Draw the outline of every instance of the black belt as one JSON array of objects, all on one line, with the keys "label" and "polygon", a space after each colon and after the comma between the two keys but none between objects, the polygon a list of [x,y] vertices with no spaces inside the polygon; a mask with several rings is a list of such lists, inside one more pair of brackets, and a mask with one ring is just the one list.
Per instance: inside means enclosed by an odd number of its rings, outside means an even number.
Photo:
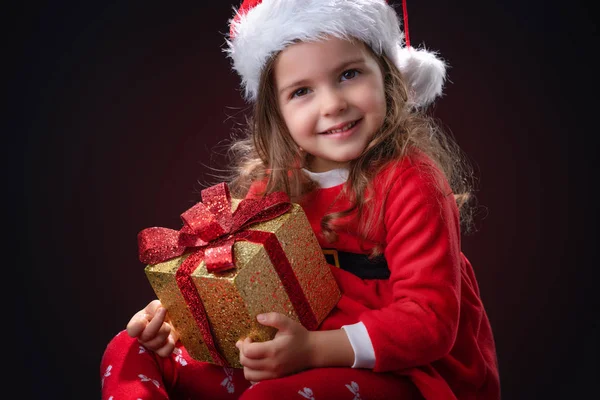
[{"label": "black belt", "polygon": [[388,279],[390,275],[390,272],[386,261],[383,255],[371,258],[367,255],[354,253],[344,252],[333,249],[322,249],[327,262],[333,265],[351,273],[363,279]]}]

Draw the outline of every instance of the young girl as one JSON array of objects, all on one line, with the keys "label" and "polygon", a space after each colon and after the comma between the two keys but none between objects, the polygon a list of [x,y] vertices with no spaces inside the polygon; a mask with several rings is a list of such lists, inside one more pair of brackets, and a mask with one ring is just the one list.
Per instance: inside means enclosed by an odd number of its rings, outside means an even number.
[{"label": "young girl", "polygon": [[460,249],[460,215],[468,217],[469,176],[456,146],[423,111],[441,93],[446,67],[433,53],[412,48],[401,32],[395,10],[383,0],[245,0],[232,20],[228,49],[235,70],[240,74],[247,99],[254,103],[254,116],[248,127],[248,136],[231,147],[239,164],[229,185],[237,195],[258,196],[275,191],[286,191],[303,208],[323,248],[336,250],[340,266],[331,268],[344,295],[317,331],[310,331],[282,314],[272,313],[257,316],[259,323],[279,329],[275,339],[258,344],[246,339],[237,342],[242,370],[194,361],[186,352],[157,299],[133,316],[127,327],[108,344],[101,365],[103,399],[165,399],[169,398],[248,399],[500,399],[500,388],[494,340],[472,267]]}]

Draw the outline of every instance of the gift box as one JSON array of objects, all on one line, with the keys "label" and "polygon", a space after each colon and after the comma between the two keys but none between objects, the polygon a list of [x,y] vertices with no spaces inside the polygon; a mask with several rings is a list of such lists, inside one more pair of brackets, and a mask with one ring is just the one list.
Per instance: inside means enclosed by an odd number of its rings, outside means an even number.
[{"label": "gift box", "polygon": [[274,328],[263,326],[256,321],[256,315],[272,311],[282,313],[299,322],[309,330],[315,330],[340,299],[341,294],[307,218],[300,205],[290,203],[285,193],[274,193],[259,199],[231,200],[227,186],[223,183],[202,191],[202,201],[181,215],[184,225],[179,231],[158,227],[144,229],[138,236],[140,260],[146,264],[145,273],[158,298],[167,310],[169,319],[180,335],[180,340],[194,359],[220,365],[241,368],[236,342],[246,337],[256,341],[272,340],[276,332]]}]

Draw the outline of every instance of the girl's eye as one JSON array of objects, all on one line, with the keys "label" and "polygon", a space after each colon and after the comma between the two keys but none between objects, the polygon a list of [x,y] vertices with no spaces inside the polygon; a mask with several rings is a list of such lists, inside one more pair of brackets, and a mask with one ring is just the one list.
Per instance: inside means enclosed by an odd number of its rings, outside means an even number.
[{"label": "girl's eye", "polygon": [[349,69],[351,70],[344,71],[341,76],[341,79],[344,80],[350,80],[356,77],[359,73],[359,71],[355,69]]},{"label": "girl's eye", "polygon": [[308,93],[308,89],[306,88],[301,88],[299,89],[298,89],[292,93],[291,98],[300,97],[305,95]]}]

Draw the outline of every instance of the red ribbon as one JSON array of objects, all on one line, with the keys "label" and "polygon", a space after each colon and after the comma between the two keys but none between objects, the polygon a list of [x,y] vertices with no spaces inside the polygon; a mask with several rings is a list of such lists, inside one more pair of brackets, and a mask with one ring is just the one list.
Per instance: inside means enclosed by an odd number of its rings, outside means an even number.
[{"label": "red ribbon", "polygon": [[403,10],[404,28],[405,40],[405,44],[406,48],[411,48],[409,35],[408,16],[407,5],[406,0],[402,1]]},{"label": "red ribbon", "polygon": [[153,227],[142,230],[138,235],[139,260],[147,264],[155,264],[181,255],[189,251],[190,253],[176,272],[176,282],[194,318],[212,358],[216,364],[228,366],[229,364],[217,349],[204,306],[200,297],[195,288],[191,275],[203,259],[209,272],[222,272],[234,268],[233,245],[238,239],[261,244],[265,247],[302,324],[308,329],[316,329],[318,323],[308,306],[308,302],[279,242],[273,233],[247,230],[250,225],[275,218],[289,211],[291,207],[288,196],[282,192],[272,193],[260,199],[243,199],[234,213],[231,212],[231,199],[228,187],[224,182],[201,191],[202,201],[180,215],[185,225],[179,231],[160,227]]}]

